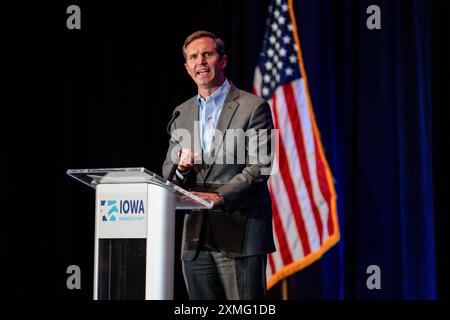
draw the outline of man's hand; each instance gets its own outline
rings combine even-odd
[[[191,193],[207,201],[212,201],[214,205],[212,206],[215,207],[222,205],[224,202],[223,196],[219,194],[215,193],[210,193],[198,192],[192,191]]]
[[[198,158],[199,154],[197,153],[192,152],[191,150],[183,147],[180,153],[180,161],[177,167],[177,168],[180,172],[184,172],[188,170],[189,168],[193,166],[195,160]]]

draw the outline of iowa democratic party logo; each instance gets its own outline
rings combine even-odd
[[[143,220],[145,212],[144,209],[144,204],[143,200],[100,200],[100,211],[101,221],[108,221],[113,222],[117,220],[124,221]]]
[[[116,215],[118,214],[117,201],[118,200],[101,200],[100,205],[100,210],[101,220],[104,221],[116,221]]]

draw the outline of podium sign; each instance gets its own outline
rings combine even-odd
[[[144,183],[138,183],[136,184],[102,184],[97,186],[96,217],[97,235],[99,239],[111,238],[146,238],[147,234],[147,229],[146,220],[148,207],[147,202],[148,185]]]
[[[96,189],[95,239],[94,250],[94,299],[173,299],[173,276],[175,209],[211,209],[213,204],[197,197],[189,192],[157,175],[143,168],[116,168],[112,169],[69,169],[66,174]]]

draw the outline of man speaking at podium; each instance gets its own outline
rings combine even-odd
[[[206,200],[213,201],[214,207],[210,210],[194,210],[185,215],[181,254],[184,277],[190,299],[264,299],[266,295],[266,270],[267,254],[275,250],[272,231],[271,200],[267,185],[272,161],[251,161],[253,152],[267,151],[271,154],[271,130],[273,126],[270,108],[267,102],[258,97],[237,88],[223,75],[227,60],[224,42],[211,32],[197,31],[186,38],[182,49],[185,60],[185,68],[198,87],[198,94],[174,109],[174,121],[170,128],[172,135],[163,168],[164,177],[174,176],[173,181]],[[173,131],[190,133],[181,139]]]

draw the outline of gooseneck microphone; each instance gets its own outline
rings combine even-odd
[[[166,128],[167,133],[171,136],[171,134],[170,129],[173,122],[179,117],[180,113],[179,111],[175,111],[173,114],[171,119]],[[173,178],[175,174],[178,164],[176,163],[175,162],[172,166],[171,170],[168,177],[168,181],[172,181]],[[180,143],[176,140],[173,140],[178,144]]]
[[[175,111],[173,114],[171,119],[166,128],[167,133],[170,135],[171,135],[170,128],[173,122],[179,117],[180,113],[179,111]]]

